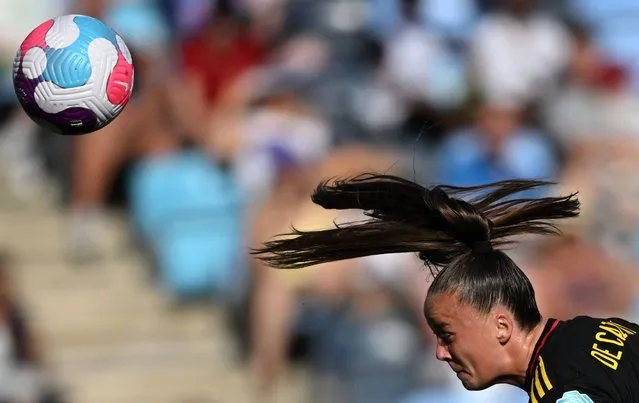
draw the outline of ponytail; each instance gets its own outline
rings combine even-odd
[[[264,244],[263,248],[252,250],[253,254],[270,266],[285,269],[294,269],[334,261],[390,253],[417,252],[426,265],[436,272],[464,254],[486,254],[515,242],[517,236],[528,234],[556,234],[560,232],[553,221],[578,216],[579,204],[575,194],[559,197],[549,197],[536,199],[514,198],[515,194],[553,184],[549,182],[533,180],[510,180],[472,187],[437,186],[428,188],[392,175],[364,174],[352,178],[321,182],[312,195],[312,201],[326,209],[361,209],[368,219],[341,224],[329,229],[313,231],[299,231],[295,229]]]

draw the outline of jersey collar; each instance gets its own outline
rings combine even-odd
[[[543,347],[551,333],[553,332],[560,321],[558,319],[550,318],[547,322],[539,338],[536,343],[532,356],[530,360],[526,374],[526,388],[529,389],[533,373],[537,363],[538,358]]]

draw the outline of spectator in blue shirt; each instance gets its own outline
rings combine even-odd
[[[512,178],[532,178],[552,180],[558,173],[557,155],[552,142],[542,133],[524,124],[521,108],[516,104],[499,101],[490,101],[481,105],[471,126],[449,135],[435,152],[434,181],[461,186],[469,186]]]

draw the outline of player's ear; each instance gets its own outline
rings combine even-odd
[[[512,335],[514,328],[515,323],[511,315],[509,315],[503,312],[497,312],[495,315],[496,337],[500,344],[504,345],[509,341]]]

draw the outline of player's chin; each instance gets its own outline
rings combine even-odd
[[[470,374],[466,372],[462,371],[457,373],[457,376],[466,390],[473,391],[479,391],[487,388],[491,385],[484,382],[480,382]]]

